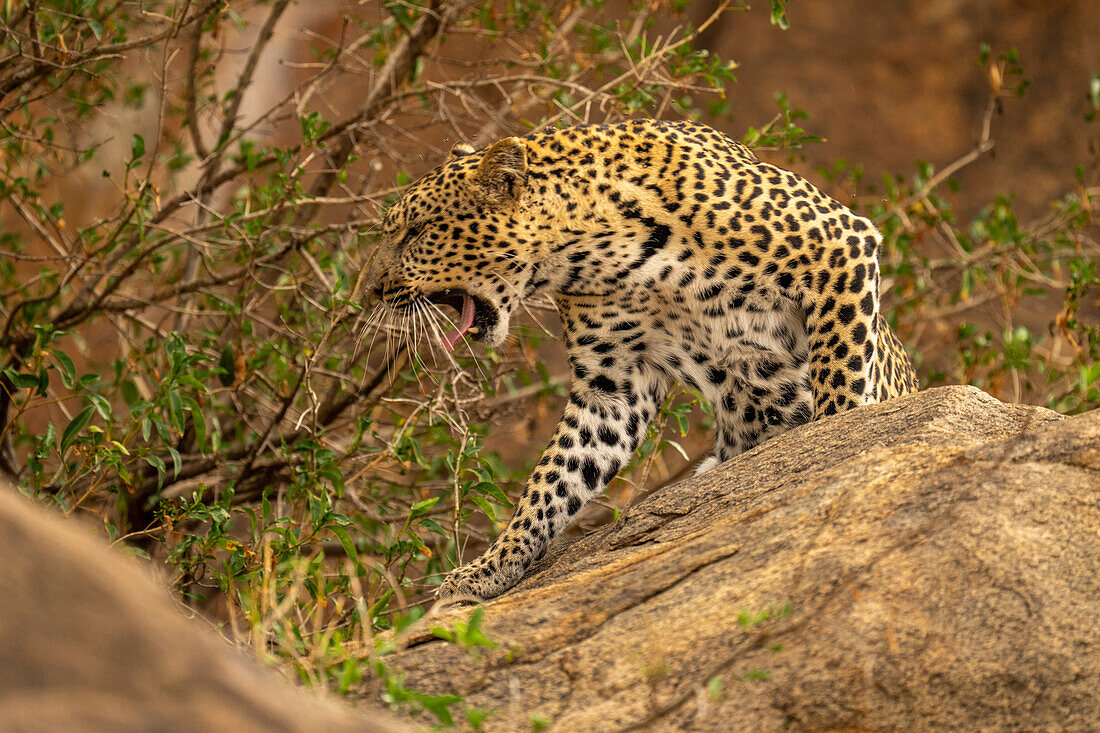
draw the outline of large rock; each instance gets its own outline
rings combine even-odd
[[[515,590],[485,605],[483,629],[501,645],[478,659],[456,646],[432,640],[428,626],[448,626],[471,611],[451,608],[422,621],[393,663],[408,671],[406,686],[425,692],[461,694],[467,703],[497,710],[486,730],[529,730],[532,716],[544,717],[558,731],[671,730],[1085,730],[1100,727],[1100,411],[1066,419],[1041,408],[1003,404],[971,387],[946,387],[862,409],[795,429],[704,475],[657,492],[628,511],[619,522],[555,550]]]
[[[142,569],[106,547],[82,527],[45,513],[0,481],[0,728],[4,733],[30,731],[128,732],[221,731],[268,733],[297,731],[378,732],[399,730],[381,713],[355,712],[336,702],[305,694],[220,641],[198,621],[185,619],[163,590]]]

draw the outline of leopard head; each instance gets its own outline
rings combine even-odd
[[[381,241],[372,263],[371,274],[381,301],[398,314],[414,314],[449,351],[466,335],[496,347],[506,339],[512,314],[539,285],[536,275],[542,257],[530,211],[532,199],[529,181],[527,142],[510,136],[477,153],[468,145],[456,144],[448,161],[411,185],[384,216]]]

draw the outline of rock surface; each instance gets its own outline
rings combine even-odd
[[[12,733],[27,731],[132,732],[142,731],[325,732],[400,730],[380,714],[358,711],[304,693],[224,644],[197,621],[188,621],[143,568],[109,549],[78,524],[52,516],[16,494],[10,486],[0,483],[0,730]]]
[[[497,710],[485,730],[530,730],[533,715],[560,731],[690,730],[1085,730],[1100,725],[1100,410],[1067,419],[1041,408],[1003,404],[973,388],[948,386],[796,428],[703,476],[658,491],[631,509],[619,522],[552,551],[515,590],[486,604],[482,629],[501,645],[475,658],[454,645],[435,640],[427,629],[467,618],[471,609],[449,609],[429,616],[412,629],[393,664],[407,671],[406,686],[423,692],[461,694],[467,703]]]

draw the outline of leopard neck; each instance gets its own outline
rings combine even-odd
[[[532,233],[545,245],[542,270],[552,274],[547,276],[549,288],[559,295],[606,295],[652,279],[650,271],[668,266],[664,253],[675,237],[676,222],[661,208],[655,195],[627,181],[611,182],[603,178],[573,174],[565,175],[555,165],[535,159],[529,172],[530,212],[532,219],[550,223],[539,226],[542,231]]]

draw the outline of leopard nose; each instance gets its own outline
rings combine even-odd
[[[374,292],[381,300],[386,305],[393,308],[402,308],[408,306],[415,296],[415,293],[409,286],[384,282],[374,288]]]
[[[374,280],[372,292],[380,299],[385,300],[392,297],[399,288],[395,288],[388,278],[382,276]]]

